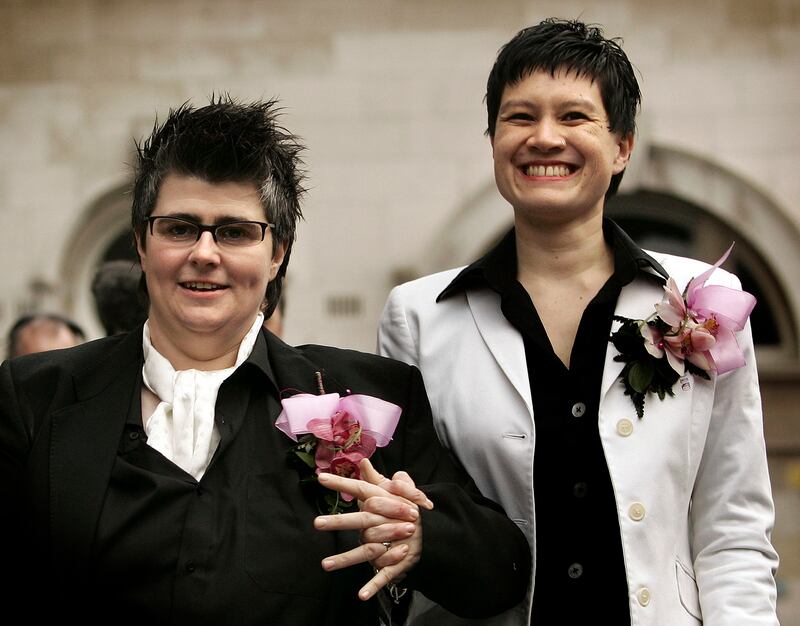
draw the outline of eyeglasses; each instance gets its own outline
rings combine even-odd
[[[243,247],[255,245],[263,241],[267,227],[275,229],[275,224],[253,221],[239,221],[207,225],[182,218],[162,216],[151,216],[146,218],[149,223],[151,235],[157,239],[173,245],[190,245],[198,242],[203,232],[210,232],[215,242],[221,246],[232,247]]]

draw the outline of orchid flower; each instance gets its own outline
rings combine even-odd
[[[390,442],[401,413],[401,407],[375,397],[364,395],[351,395],[340,398],[339,394],[298,394],[281,401],[283,410],[276,422],[276,427],[292,439],[298,442],[298,435],[311,434],[317,439],[315,456],[316,474],[327,472],[358,479],[360,475],[358,465],[361,460],[371,457],[377,447],[384,447]],[[352,500],[352,496],[343,493],[342,498],[346,501]]]
[[[756,298],[747,292],[718,285],[704,285],[712,273],[726,260],[732,249],[733,243],[722,257],[707,271],[690,281],[684,293],[681,293],[674,279],[669,278],[665,287],[664,301],[656,305],[657,315],[670,329],[662,334],[645,324],[642,333],[648,353],[658,357],[665,353],[671,367],[680,375],[685,373],[685,360],[705,371],[715,371],[722,374],[742,366],[745,362],[734,333],[743,329],[747,319],[756,303]]]

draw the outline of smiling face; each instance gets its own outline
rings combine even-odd
[[[624,137],[609,131],[609,123],[598,85],[588,78],[576,76],[574,72],[557,71],[555,75],[542,71],[535,71],[517,83],[506,86],[503,93],[492,143],[496,184],[501,194],[514,208],[518,218],[536,221],[568,221],[602,214],[604,199],[612,175],[621,172],[628,162],[633,146],[633,136]]]
[[[218,245],[210,232],[204,232],[196,243],[177,245],[150,235],[149,227],[145,234],[146,247],[137,236],[137,245],[150,299],[149,323],[153,343],[162,351],[166,342],[178,345],[187,341],[213,341],[225,346],[237,345],[250,328],[264,300],[267,284],[275,275],[283,259],[285,246],[276,246],[274,254],[271,230],[267,229],[264,240],[256,245],[230,248]],[[152,216],[168,216],[184,218],[205,224],[215,224],[232,221],[267,221],[255,184],[232,182],[213,184],[198,178],[169,174],[162,182]]]

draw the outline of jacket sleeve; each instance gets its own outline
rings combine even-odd
[[[25,556],[23,550],[26,527],[23,521],[26,509],[24,494],[25,486],[24,473],[31,442],[30,430],[26,425],[32,422],[23,418],[23,410],[11,374],[12,365],[9,360],[0,365],[0,499],[3,503],[3,512],[0,516],[0,536],[5,538],[2,575],[0,579],[0,599],[18,602],[20,592],[31,582],[24,575]]]
[[[703,620],[706,626],[734,624],[738,626],[777,625],[775,575],[779,559],[770,541],[774,517],[763,432],[761,404],[750,324],[737,336],[746,361],[745,366],[717,377],[709,428],[702,448],[694,488],[690,513],[692,551]]]
[[[377,351],[380,355],[399,360],[412,365],[419,366],[419,358],[415,340],[408,322],[406,311],[402,304],[400,288],[396,287],[391,292],[385,306],[379,322]]]
[[[385,457],[388,472],[405,469],[435,504],[433,511],[422,510],[423,548],[421,560],[410,573],[405,583],[451,612],[462,617],[481,618],[495,615],[514,606],[524,599],[530,578],[531,558],[527,540],[516,524],[509,520],[499,505],[483,497],[466,471],[449,451],[441,445],[434,429],[430,407],[419,370],[414,366],[410,371],[407,398],[399,430]],[[414,360],[410,335],[387,333],[382,320],[382,352],[407,360]]]

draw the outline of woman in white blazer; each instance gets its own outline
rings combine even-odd
[[[486,101],[498,189],[514,208],[515,230],[491,254],[471,266],[439,273],[394,288],[388,300],[379,327],[379,353],[416,365],[422,370],[440,440],[458,457],[486,496],[498,502],[527,534],[535,564],[547,538],[537,537],[536,480],[547,478],[534,474],[538,425],[525,329],[509,320],[507,293],[493,283],[488,258],[506,255],[508,288],[527,295],[555,356],[568,368],[577,336],[596,299],[616,280],[616,299],[607,311],[625,319],[646,320],[664,296],[665,278],[672,278],[682,294],[688,283],[711,267],[698,261],[642,251],[603,216],[604,198],[615,191],[633,148],[634,119],[640,95],[630,64],[621,49],[598,30],[576,22],[548,20],[521,32],[501,50],[489,79]],[[756,366],[749,322],[735,335],[745,365],[721,374],[711,367],[704,375],[692,363],[662,400],[654,393],[646,394],[642,419],[620,378],[624,365],[614,344],[603,339],[598,399],[595,403],[599,441],[613,492],[624,573],[629,624],[663,626],[760,626],[777,624],[774,574],[779,560],[769,540],[774,514],[767,468]],[[413,599],[411,624],[531,624],[573,624],[583,596],[565,597],[537,615],[533,583],[544,584],[534,569],[526,602],[496,618],[475,623],[456,619],[420,596]],[[740,289],[738,278],[718,268],[706,283]],[[602,599],[594,599],[581,615],[593,613],[597,623],[607,623]],[[632,258],[635,268],[621,281],[621,259]],[[609,334],[621,326],[608,315],[605,328]],[[580,568],[570,568],[569,577],[581,577]]]

